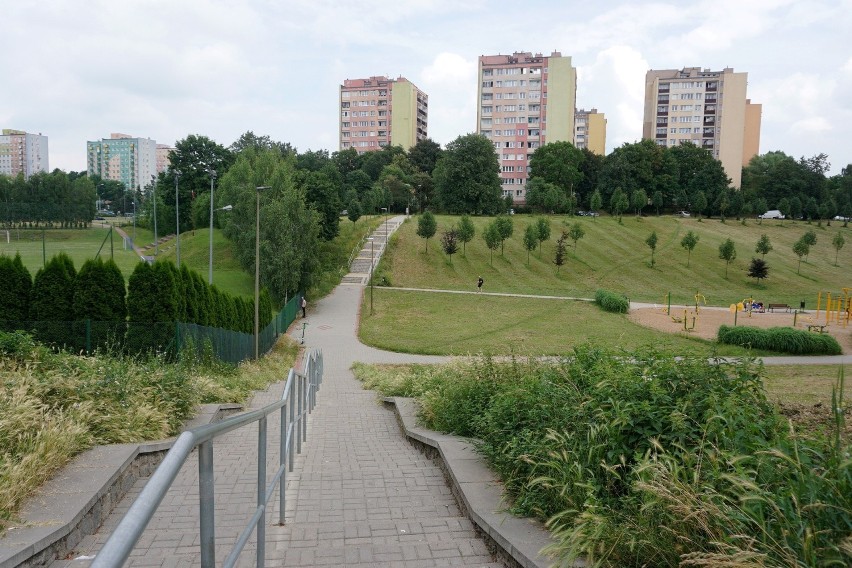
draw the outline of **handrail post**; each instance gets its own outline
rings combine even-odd
[[[267,465],[266,461],[267,449],[267,417],[264,416],[258,420],[258,438],[257,505],[261,511],[256,530],[257,538],[257,555],[256,564],[257,568],[263,568],[265,561],[265,515],[266,471]]]
[[[297,403],[297,415],[296,428],[294,432],[297,441],[296,450],[297,454],[301,454],[302,436],[302,422],[304,418],[303,413],[303,382],[301,374],[296,374],[296,383],[297,387],[296,391]]]
[[[297,375],[293,372],[293,382],[290,389],[288,417],[288,436],[295,434],[295,422],[296,418],[295,411],[295,405],[297,382]],[[288,437],[289,472],[293,472],[294,468],[294,450],[295,446],[293,437]]]
[[[214,491],[213,456],[213,441],[209,440],[200,444],[198,452],[199,458],[199,494],[200,528],[200,559],[202,568],[215,568],[215,525],[214,512],[215,508]]]
[[[307,375],[303,375],[302,378],[303,385],[302,396],[304,400],[303,405],[303,413],[301,425],[302,429],[302,441],[307,443],[307,421],[309,410],[309,399],[310,395],[308,387],[308,379]]]
[[[286,437],[287,425],[287,419],[286,412],[287,406],[285,403],[280,409],[280,421],[279,460],[279,468],[282,469],[282,474],[279,489],[279,524],[284,526],[285,522],[286,493],[287,479],[287,451]]]

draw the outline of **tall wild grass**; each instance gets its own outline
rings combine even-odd
[[[834,401],[837,431],[832,438],[809,438],[795,433],[766,399],[761,378],[762,367],[751,361],[731,363],[694,358],[678,359],[650,350],[625,354],[588,346],[577,349],[571,358],[556,362],[499,363],[487,358],[438,368],[414,367],[407,373],[395,368],[356,367],[366,386],[399,396],[415,396],[422,401],[422,418],[428,427],[477,439],[479,449],[504,482],[515,512],[545,519],[556,540],[548,550],[561,564],[583,556],[591,566],[726,566],[849,566],[852,561],[852,465],[848,442],[841,439],[843,415],[842,373]]]
[[[50,478],[75,455],[95,445],[162,439],[179,432],[184,421],[192,415],[197,404],[205,402],[243,402],[251,392],[280,379],[295,359],[297,346],[282,344],[261,362],[236,367],[219,363],[202,349],[187,354],[177,363],[158,357],[134,359],[106,354],[90,357],[58,353],[36,343],[26,333],[0,333],[0,532],[28,494]]]

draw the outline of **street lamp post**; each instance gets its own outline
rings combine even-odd
[[[175,180],[175,199],[176,221],[176,257],[177,267],[180,268],[180,238],[179,215],[179,199],[178,188],[180,172],[175,170],[174,174]]]
[[[387,215],[388,209],[387,207],[383,207],[379,209],[384,213],[385,219],[384,224],[383,222],[384,227],[385,239],[385,246],[387,246],[388,229],[387,224]]]
[[[154,227],[155,254],[156,257],[158,254],[158,242],[157,219],[157,215],[156,206],[157,202],[156,197],[156,177],[152,174],[152,183],[153,205]]]
[[[369,277],[370,285],[370,315],[373,315],[373,277],[374,259],[373,244],[374,240],[371,236],[367,239],[370,241],[371,249],[371,261]]]
[[[255,360],[259,360],[259,198],[260,192],[272,188],[269,186],[258,186],[256,189],[256,214],[255,271],[254,309],[254,342]]]
[[[209,263],[208,282],[211,286],[213,283],[213,233],[214,211],[214,183],[217,176],[215,169],[211,168],[209,169],[210,179],[210,223],[209,246]]]

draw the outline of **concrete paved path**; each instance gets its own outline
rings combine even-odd
[[[437,463],[425,456],[402,436],[394,413],[380,404],[374,392],[364,390],[349,369],[353,362],[442,362],[445,358],[387,353],[361,345],[355,336],[364,285],[340,285],[330,296],[309,305],[304,347],[323,349],[325,377],[315,408],[309,419],[308,440],[288,480],[286,526],[277,526],[277,497],[273,497],[267,517],[267,566],[396,566],[411,567],[464,566],[504,566],[492,556],[466,516],[459,509]],[[199,562],[197,459],[194,455],[179,475],[131,557],[129,566],[197,566]],[[225,544],[233,543],[252,511],[256,497],[256,428],[246,428],[228,435],[214,446],[216,509],[217,563],[221,563],[227,555]],[[96,554],[144,484],[144,478],[137,483],[98,533],[85,539],[70,558]],[[277,384],[254,397],[252,407],[260,407],[280,397],[282,385]],[[254,566],[254,540],[238,562],[242,566]],[[272,449],[277,447],[277,419],[268,423]],[[268,475],[274,472],[277,456],[270,456]],[[291,333],[299,338],[302,325],[293,325]],[[396,217],[387,223],[394,229],[402,220]],[[69,565],[67,560],[54,563],[54,568]]]

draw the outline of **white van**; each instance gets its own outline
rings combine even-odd
[[[770,210],[759,216],[759,218],[764,219],[783,219],[786,217],[778,210]]]

